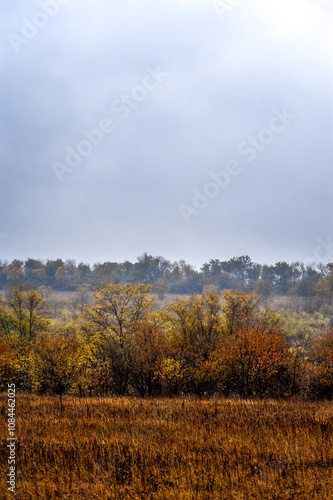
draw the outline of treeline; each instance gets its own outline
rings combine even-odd
[[[39,259],[15,260],[11,262],[0,262],[0,289],[23,283],[27,283],[34,287],[44,286],[63,291],[74,291],[79,285],[86,284],[96,287],[102,283],[137,283],[152,284],[153,292],[163,296],[166,292],[174,294],[202,293],[205,285],[214,285],[221,289],[238,289],[247,292],[254,291],[264,298],[273,295],[284,295],[289,293],[302,297],[313,297],[327,292],[318,284],[329,275],[333,264],[326,266],[321,264],[305,265],[300,262],[289,263],[285,262],[279,262],[274,265],[263,265],[253,262],[249,256],[234,257],[227,261],[213,260],[203,264],[199,271],[184,261],[171,262],[161,257],[155,257],[145,253],[134,263],[127,261],[122,263],[112,262],[97,263],[91,266],[82,262],[78,264],[71,260],[64,261],[60,259],[43,261]]]
[[[92,305],[81,304],[79,319],[64,326],[52,325],[46,314],[47,306],[45,299],[38,291],[21,286],[13,289],[7,298],[2,298],[0,304],[0,389],[4,390],[8,383],[15,383],[17,389],[41,394],[50,393],[61,395],[66,393],[87,396],[114,394],[120,395],[167,396],[184,394],[253,397],[288,397],[299,395],[305,398],[333,398],[333,328],[329,327],[323,336],[312,338],[301,346],[288,341],[280,318],[273,310],[262,307],[260,298],[254,294],[230,289],[221,293],[207,291],[200,295],[193,293],[186,299],[178,297],[165,309],[159,310],[149,284],[111,284],[97,288]]]

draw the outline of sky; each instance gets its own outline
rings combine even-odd
[[[51,0],[13,0],[1,4],[0,85],[0,153],[1,163],[0,260],[71,258],[78,262],[133,261],[145,252],[174,261],[182,259],[198,267],[211,259],[227,260],[234,256],[248,255],[256,262],[271,264],[280,261],[333,262],[333,182],[332,157],[333,107],[332,4],[329,0]]]

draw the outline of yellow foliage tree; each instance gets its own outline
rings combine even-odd
[[[97,365],[106,364],[112,380],[110,387],[113,391],[119,394],[124,394],[128,386],[132,369],[131,354],[134,343],[133,338],[135,330],[148,318],[154,297],[147,295],[151,290],[150,285],[125,283],[127,284],[110,284],[103,287],[95,287],[96,291],[93,295],[94,305],[84,307],[82,317],[86,341],[92,345],[96,356]]]
[[[23,285],[13,288],[8,303],[2,301],[0,308],[0,321],[8,339],[10,338],[14,339],[18,338],[21,342],[34,340],[38,334],[47,331],[49,326],[49,320],[45,318],[46,302],[43,296],[37,291],[33,289],[25,291]]]
[[[259,315],[259,307],[262,301],[262,299],[253,293],[248,293],[238,290],[226,290],[222,292],[223,302],[224,326],[224,330],[227,336],[232,335],[243,328],[244,323],[250,325],[255,323]]]
[[[60,396],[68,390],[76,388],[78,383],[82,367],[85,361],[84,352],[84,346],[76,334],[71,328],[65,328],[51,335],[46,335],[36,341],[33,346],[34,360],[34,389],[41,393],[51,392]]]
[[[221,312],[221,301],[218,293],[205,293],[201,295],[193,294],[187,299],[176,298],[174,302],[160,316],[165,328],[170,347],[170,354],[169,361],[164,370],[165,377],[168,373],[167,368],[176,366],[175,361],[181,362],[181,375],[177,374],[177,387],[185,391],[195,392],[200,395],[213,391],[217,381],[215,368],[216,364],[212,357],[222,331],[223,323]]]
[[[136,324],[131,341],[130,358],[130,363],[131,369],[129,382],[132,387],[137,390],[140,396],[151,396],[159,394],[162,388],[161,382],[160,371],[166,350],[166,343],[163,330],[159,326],[155,324],[151,318]]]

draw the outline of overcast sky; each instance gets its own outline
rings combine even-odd
[[[332,86],[332,2],[324,0],[211,0],[13,0],[1,4],[0,82],[1,86],[0,131],[1,173],[0,259],[27,258],[69,258],[85,262],[134,260],[144,252],[174,260],[184,259],[196,267],[213,258],[224,260],[244,254],[261,263],[318,259],[333,261]]]

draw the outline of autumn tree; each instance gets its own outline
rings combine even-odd
[[[3,354],[0,354],[0,360],[2,376],[11,373],[11,381],[15,383],[18,388],[31,390],[31,345],[38,334],[47,331],[49,326],[49,321],[43,316],[45,307],[45,302],[41,294],[33,290],[24,291],[23,286],[18,287],[14,287],[8,300],[0,299],[0,325],[1,341],[3,344]]]
[[[49,321],[43,317],[46,307],[46,302],[42,295],[34,289],[31,289],[26,292],[25,299],[25,304],[27,319],[27,329],[26,333],[30,341],[34,338],[40,333],[48,329]]]
[[[80,371],[82,366],[84,348],[77,335],[70,328],[66,328],[50,335],[46,335],[36,341],[33,346],[34,352],[34,372],[35,376],[34,385],[36,390],[41,393],[50,392],[61,396],[78,383]]]
[[[259,315],[259,309],[262,299],[253,293],[248,293],[238,290],[226,290],[222,292],[223,302],[224,326],[224,331],[227,336],[234,335],[244,327],[244,323],[249,326],[254,323],[255,323]]]
[[[333,326],[322,336],[317,338],[311,350],[311,360],[313,364],[313,394],[318,397],[322,397],[332,399],[333,395]]]
[[[22,382],[22,359],[20,359],[19,352],[15,345],[10,344],[3,339],[0,339],[0,391],[3,391],[7,390],[7,384],[11,383],[15,383],[18,389],[22,387],[21,380]]]
[[[3,268],[3,272],[6,277],[7,281],[11,282],[11,284],[17,285],[21,282],[24,276],[23,273],[23,266],[24,262],[20,260],[16,259],[15,259],[9,264]]]
[[[59,259],[55,260],[47,260],[46,264],[45,265],[45,272],[47,280],[47,284],[50,286],[53,286],[55,282],[55,278],[57,270],[63,266],[64,266],[64,263],[62,259]]]
[[[180,373],[184,390],[194,392],[201,395],[205,392],[212,391],[216,382],[215,371],[215,362],[211,358],[222,331],[221,304],[219,295],[214,292],[201,295],[193,294],[187,299],[176,298],[172,304],[161,315],[171,347],[171,354],[166,367],[170,376],[170,367],[174,367],[178,370],[180,362],[181,369]]]
[[[196,353],[207,359],[211,350],[215,348],[218,337],[221,332],[221,303],[218,294],[214,293],[209,293],[200,295],[194,293],[187,299],[176,298],[169,307],[165,315],[168,322],[170,331],[172,332],[182,354],[183,358],[191,357],[192,354]]]
[[[45,266],[40,259],[34,259],[28,258],[24,263],[24,278],[25,282],[33,283],[38,285],[42,285],[46,280]]]
[[[165,356],[166,348],[166,341],[162,328],[153,321],[153,318],[136,323],[131,340],[130,361],[131,370],[129,380],[130,385],[138,392],[140,396],[152,396],[160,394],[162,386],[161,379],[161,368],[163,360]]]
[[[22,342],[26,336],[27,326],[27,316],[25,308],[25,294],[23,285],[13,288],[9,301],[9,305],[12,313],[11,316],[11,325],[13,330],[18,332],[19,338]]]
[[[234,331],[225,339],[220,348],[219,357],[222,369],[221,374],[222,389],[226,394],[235,393],[245,397],[253,396],[276,395],[284,388],[283,380],[285,376],[287,365],[288,350],[283,333],[277,328],[273,327],[266,329],[261,318],[250,323],[245,319],[238,325],[238,329]]]
[[[8,305],[5,299],[1,297],[0,298],[0,334],[1,338],[9,342],[11,340],[12,328],[11,313]]]
[[[77,282],[78,272],[74,262],[70,261],[66,261],[66,263],[62,266],[57,268],[55,273],[55,277],[54,288],[64,290],[75,290],[75,283]]]
[[[7,324],[7,334],[14,335],[18,335],[20,341],[32,340],[40,333],[47,330],[50,322],[45,318],[46,302],[44,298],[40,293],[33,289],[25,291],[23,285],[13,288],[8,303],[7,315],[3,316]]]
[[[146,319],[152,305],[153,298],[148,296],[151,289],[150,285],[126,283],[128,284],[110,284],[104,287],[95,287],[96,291],[93,295],[95,302],[92,307],[84,307],[83,316],[84,327],[87,341],[94,345],[95,351],[100,358],[106,359],[110,367],[114,391],[119,394],[124,394],[127,389],[132,368],[131,363],[131,351],[133,344],[133,336],[137,325]]]

